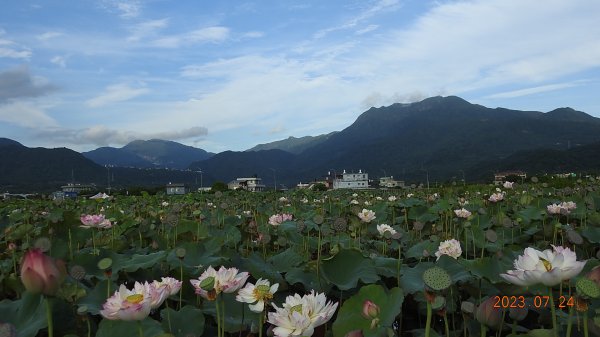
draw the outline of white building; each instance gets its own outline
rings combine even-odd
[[[369,182],[367,173],[363,173],[360,169],[358,173],[348,173],[344,170],[340,179],[340,175],[336,175],[335,179],[333,181],[333,189],[365,189],[369,188]]]
[[[398,188],[396,187],[404,188],[405,184],[404,181],[402,181],[394,180],[393,176],[389,176],[391,177],[380,177],[379,182],[379,186],[382,188]]]
[[[185,185],[186,184],[176,183],[169,183],[166,187],[166,194],[169,195],[183,195],[187,193],[187,189]]]
[[[262,179],[257,177],[253,177],[249,178],[238,178],[228,183],[228,188],[233,190],[238,189],[242,189],[253,192],[259,192],[265,190],[265,185],[262,184]]]

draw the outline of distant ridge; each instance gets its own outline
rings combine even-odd
[[[133,141],[121,148],[103,147],[90,151],[81,153],[86,157],[103,166],[108,165],[122,167],[151,168],[162,168],[187,169],[192,162],[210,158],[213,154],[201,149],[181,144],[176,142],[156,139],[149,140],[137,140]]]
[[[282,150],[288,152],[295,154],[298,154],[311,147],[319,144],[328,139],[337,132],[331,132],[331,133],[314,136],[306,136],[298,138],[290,136],[289,138],[281,140],[268,143],[262,144],[257,145],[250,149],[245,151],[256,151],[276,149]]]
[[[469,171],[474,166],[506,158],[520,151],[534,151],[541,149],[567,150],[569,146],[590,144],[600,141],[600,119],[568,108],[557,109],[547,113],[536,111],[523,111],[500,108],[490,108],[469,102],[457,96],[443,97],[439,96],[408,104],[397,103],[386,107],[371,108],[360,115],[352,125],[296,155],[277,171],[277,180],[291,184],[320,178],[330,170],[367,171],[374,178],[386,174],[410,181],[424,181],[427,175],[431,180],[445,181]],[[221,159],[218,155],[205,162],[194,163],[191,167],[201,167],[209,163],[215,172],[215,179],[227,179],[218,173],[226,164],[229,171],[242,170],[242,166],[230,167],[236,163],[235,157],[242,153],[229,153],[227,163],[218,164]],[[267,154],[261,154],[260,160],[256,157],[255,162],[272,162]],[[479,176],[492,177],[494,170],[490,168],[488,172],[484,172]],[[266,175],[264,181],[275,180]],[[262,169],[268,173],[268,167],[263,165]]]

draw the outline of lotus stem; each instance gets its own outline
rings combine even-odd
[[[96,250],[95,237],[94,233],[94,229],[92,229],[90,233],[91,233],[91,235],[93,246],[93,255],[97,255]]]
[[[50,298],[44,296],[44,298],[46,306],[46,314],[48,329],[48,337],[53,337],[53,324],[52,309],[50,301]]]
[[[572,322],[573,306],[570,306],[569,308],[568,321],[567,326],[566,337],[570,337],[571,336],[572,326]]]
[[[217,320],[217,337],[221,337],[221,319],[219,302],[219,298],[218,297],[215,301],[216,310]]]
[[[446,337],[450,337],[449,326],[447,318],[447,314],[445,312],[443,317],[445,329],[445,335]]]
[[[555,311],[553,294],[552,289],[550,286],[548,289],[550,299],[551,311],[552,320],[553,328],[553,335],[554,337],[558,337],[559,327],[557,323],[556,313]]]
[[[141,320],[139,320],[137,321],[139,337],[144,337],[142,324]]]
[[[169,331],[170,334],[172,331],[172,326],[170,318],[170,309],[168,303],[168,299],[165,300],[165,302],[167,315],[167,319]]]
[[[70,228],[68,229],[69,245],[69,251],[70,259],[72,262],[73,258],[72,241],[72,237]]]
[[[429,300],[426,301],[427,309],[427,317],[425,331],[425,337],[430,337],[430,333],[432,316],[432,306]]]
[[[225,317],[226,319],[225,312],[225,302],[223,298],[222,299],[222,315],[221,313],[222,325],[221,329],[222,337],[226,336],[225,335]]]
[[[264,312],[263,310],[259,315],[258,329],[259,331],[259,337],[261,337],[263,336]]]
[[[180,290],[179,293],[179,302],[178,307],[179,305],[179,310],[181,310],[182,302],[183,284],[183,266],[182,259],[180,259],[180,280],[182,281],[182,285]]]
[[[588,324],[588,315],[587,310],[586,310],[583,315],[583,325],[584,337],[589,337]]]
[[[485,324],[481,323],[480,326],[480,336],[482,337],[486,337],[487,333],[487,326],[486,328]]]

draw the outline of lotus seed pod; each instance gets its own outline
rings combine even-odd
[[[79,265],[75,265],[73,266],[72,266],[69,273],[72,278],[79,281],[80,280],[81,280],[85,277],[86,273],[85,268]]]
[[[443,269],[439,267],[435,266],[426,270],[423,275],[423,280],[426,286],[435,291],[441,291],[446,289],[450,287],[452,283],[451,276]]]
[[[593,281],[587,278],[583,277],[577,280],[576,284],[576,288],[579,295],[585,298],[596,298],[600,297],[600,287]]]

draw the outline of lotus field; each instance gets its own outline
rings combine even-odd
[[[0,205],[0,336],[54,336],[149,337],[162,336],[534,336],[599,336],[600,320],[600,179],[588,178],[542,183],[533,178],[520,184],[451,186],[427,189],[336,191],[319,192],[306,190],[254,193],[237,191],[173,196],[160,195],[120,196],[94,200],[4,200]]]

